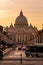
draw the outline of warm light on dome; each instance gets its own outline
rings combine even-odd
[[[21,9],[20,15],[16,18],[15,23],[15,27],[28,27],[28,24],[27,19],[23,14],[23,13]]]

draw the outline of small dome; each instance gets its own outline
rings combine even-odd
[[[15,27],[28,27],[28,23],[26,18],[23,14],[22,10],[21,9],[20,15],[16,18],[15,23]]]

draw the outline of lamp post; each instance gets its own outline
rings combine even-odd
[[[20,57],[20,62],[22,65],[22,54],[20,54],[21,59]]]

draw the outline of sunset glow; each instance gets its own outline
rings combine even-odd
[[[39,1],[41,0],[0,0],[0,25],[4,26],[4,27],[8,26],[12,23],[14,25],[16,17],[20,14],[21,8],[23,12],[23,13],[26,17],[28,20],[29,25],[31,22],[32,24],[32,25],[37,27],[38,29],[42,29],[43,19],[43,0]]]

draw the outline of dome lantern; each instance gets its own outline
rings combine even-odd
[[[20,15],[23,15],[23,13],[21,9]]]

